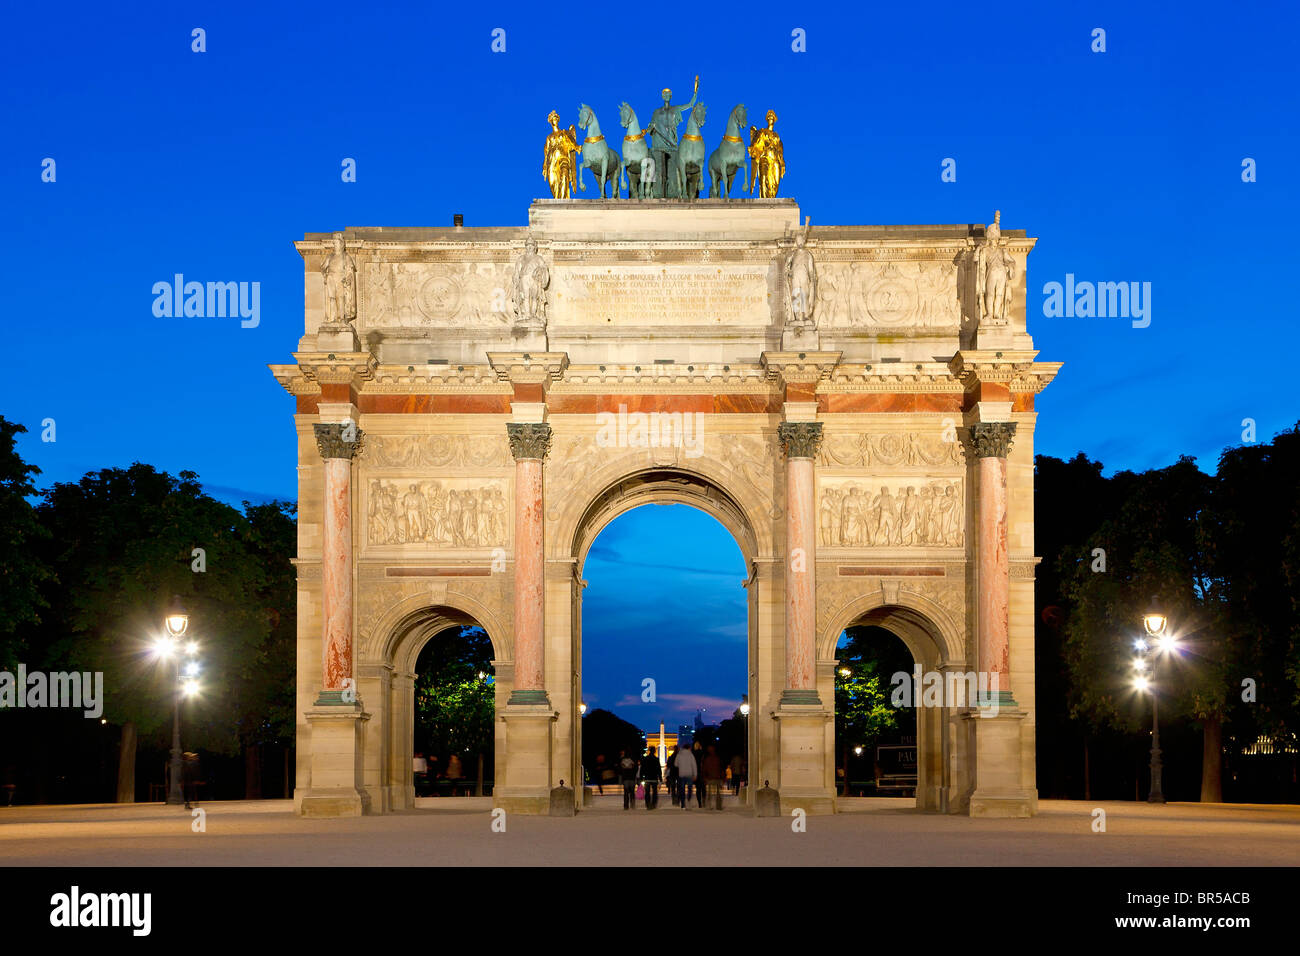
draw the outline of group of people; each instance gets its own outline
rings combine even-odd
[[[423,753],[415,753],[413,760],[414,785],[416,796],[437,795],[437,781],[445,781],[449,783],[453,794],[458,783],[463,777],[463,769],[460,757],[454,753],[450,755],[445,770],[440,770],[437,755],[430,755],[427,759]]]
[[[662,767],[655,747],[650,745],[639,759],[622,750],[615,767],[600,767],[597,786],[603,791],[603,784],[616,777],[623,788],[624,810],[634,809],[638,787],[642,787],[645,808],[650,811],[657,807],[661,782],[665,787],[674,805],[687,810],[693,800],[699,808],[704,808],[709,793],[716,794],[719,809],[723,785],[729,783],[733,792],[737,792],[744,775],[744,760],[738,753],[725,766],[712,743],[705,748],[697,741],[692,747],[680,746],[674,748],[667,758],[666,767]],[[605,763],[600,756],[598,765]]]

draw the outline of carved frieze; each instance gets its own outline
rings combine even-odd
[[[436,546],[462,548],[505,546],[510,513],[505,480],[501,479],[372,479],[368,484],[367,539],[372,545],[423,543]]]
[[[914,432],[860,433],[834,433],[827,436],[821,447],[817,460],[819,466],[869,467],[962,465],[962,450],[954,429],[951,434]]]
[[[964,542],[964,499],[960,480],[926,479],[831,479],[821,479],[818,507],[818,541],[820,545],[858,548],[875,547],[879,548],[912,547],[946,548],[961,547]]]
[[[506,466],[511,462],[506,436],[434,435],[415,436],[369,435],[363,459],[366,464],[378,467],[410,468],[419,467],[448,468],[485,468]]]
[[[465,263],[369,262],[365,271],[364,325],[369,328],[396,327],[423,327],[504,326],[510,323],[508,295],[509,265],[490,262]]]
[[[958,272],[955,263],[928,261],[856,261],[852,262],[830,262],[819,266],[818,299],[818,324],[820,328],[876,328],[895,334],[911,331],[928,331],[934,333],[956,333],[961,322],[958,298]]]

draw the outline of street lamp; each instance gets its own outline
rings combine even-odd
[[[581,716],[585,716],[587,710],[587,706],[584,702],[580,702],[579,707],[579,711]]]
[[[1162,788],[1162,764],[1158,725],[1158,695],[1155,684],[1156,666],[1158,659],[1148,664],[1147,656],[1167,657],[1177,652],[1177,639],[1167,632],[1168,618],[1152,601],[1142,619],[1144,628],[1151,640],[1138,639],[1134,644],[1140,655],[1134,660],[1135,676],[1133,682],[1135,689],[1142,693],[1150,693],[1152,701],[1152,740],[1150,762],[1150,788],[1148,803],[1167,803]]]
[[[175,664],[174,713],[172,744],[170,759],[170,781],[166,801],[167,805],[180,805],[185,803],[182,785],[183,768],[180,741],[180,704],[182,697],[193,697],[198,691],[197,677],[199,666],[197,661],[191,659],[184,667],[185,679],[182,681],[182,670],[180,638],[184,636],[188,628],[188,616],[179,597],[173,597],[163,621],[168,635],[155,643],[155,652],[161,658],[174,658]],[[191,640],[184,647],[185,654],[192,658],[197,654],[198,644]]]

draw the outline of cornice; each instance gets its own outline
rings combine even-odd
[[[568,366],[568,353],[534,352],[490,352],[486,354],[499,381],[514,384],[547,384],[559,380]]]
[[[341,353],[302,352],[294,354],[301,375],[309,381],[321,384],[351,384],[370,380],[373,376],[378,363],[374,355],[369,352]]]
[[[964,393],[964,386],[942,362],[900,363],[859,363],[838,365],[826,381],[822,382],[817,389],[818,393],[875,393],[879,392],[930,393]]]

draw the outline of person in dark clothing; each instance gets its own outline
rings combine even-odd
[[[200,765],[197,753],[186,751],[183,755],[182,774],[182,783],[186,809],[192,809],[192,804],[197,802],[197,790],[200,772]]]
[[[644,797],[646,809],[651,810],[657,807],[659,784],[662,778],[662,773],[658,757],[654,747],[650,746],[641,759],[638,778],[644,787]]]
[[[705,798],[701,802],[702,807],[710,796],[715,796],[715,809],[721,809],[721,795],[724,773],[724,767],[714,745],[710,744],[707,748],[707,752],[701,761],[700,774],[701,781],[700,789],[705,792]]]
[[[679,747],[674,747],[667,759],[666,789],[669,794],[672,805],[677,806],[679,802],[677,794],[677,778],[676,757],[679,751]]]
[[[620,750],[617,768],[620,781],[622,785],[625,810],[633,809],[635,804],[635,790],[637,777],[639,769],[639,765],[636,759],[628,755],[625,750]]]

